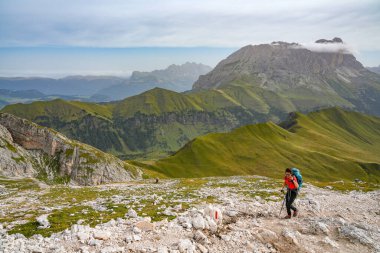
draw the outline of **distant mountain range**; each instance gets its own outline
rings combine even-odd
[[[0,89],[5,89],[13,91],[20,91],[33,90],[38,91],[46,95],[54,95],[75,96],[90,97],[98,91],[102,89],[125,81],[125,79],[117,77],[99,76],[71,76],[59,79],[34,77],[26,78],[12,78],[0,77]]]
[[[198,78],[199,76],[207,73],[213,69],[206,65],[188,62],[181,65],[171,65],[167,68],[163,70],[157,70],[150,72],[146,72],[134,71],[129,79],[125,82],[102,89],[93,96],[93,101],[97,98],[110,101],[115,100],[120,100],[130,96],[136,95],[148,90],[156,87],[163,88],[179,92],[190,90],[193,84]]]
[[[367,70],[347,50],[340,50],[325,52],[309,50],[295,43],[276,42],[276,43],[244,47],[223,60],[209,73],[201,76],[194,84],[194,89],[184,93],[179,93],[160,88],[152,89],[141,94],[118,101],[107,103],[90,103],[60,100],[27,104],[8,105],[2,111],[14,114],[60,131],[71,138],[81,141],[123,158],[134,159],[154,159],[171,154],[199,135],[215,132],[226,132],[245,125],[269,121],[279,122],[287,117],[288,113],[294,111],[307,112],[323,108],[336,106],[380,116],[380,75]],[[135,80],[141,77],[155,80],[157,74],[135,74]],[[343,43],[338,39],[318,41],[323,46],[332,43]]]
[[[380,74],[380,65],[376,67],[367,67],[367,69],[375,73]]]
[[[15,98],[21,98],[16,102],[31,102],[19,100],[22,98],[36,100],[38,99],[36,92],[40,93],[41,100],[47,100],[44,98],[51,97],[69,99],[74,99],[83,101],[102,102],[124,99],[124,98],[135,95],[156,87],[170,89],[176,91],[183,91],[191,89],[193,83],[197,80],[200,75],[208,73],[212,68],[203,64],[191,63],[188,62],[181,65],[171,65],[167,68],[163,70],[155,70],[151,72],[145,72],[133,71],[131,78],[123,78],[111,76],[69,76],[64,78],[58,79],[34,77],[26,78],[12,78],[0,77],[0,90],[8,90],[10,95]],[[13,102],[2,99],[2,94],[0,94],[0,101],[8,104]]]
[[[305,178],[321,181],[353,180],[357,178],[369,182],[380,183],[380,118],[334,108],[330,108],[307,114],[293,113],[289,115],[288,119],[278,125],[271,122],[245,126],[228,133],[210,134],[196,138],[187,144],[174,155],[157,162],[148,168],[170,177],[191,177],[245,175],[259,175],[273,177],[281,176],[286,167],[295,167],[300,168]]]
[[[10,104],[21,103],[29,103],[35,101],[46,101],[56,99],[58,98],[70,100],[81,100],[84,98],[75,96],[59,95],[46,95],[36,90],[20,90],[16,91],[4,89],[0,89],[0,109],[6,105]]]

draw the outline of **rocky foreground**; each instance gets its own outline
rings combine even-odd
[[[157,252],[161,253],[168,252],[344,252],[380,252],[380,191],[339,191],[335,189],[350,188],[352,184],[336,182],[322,188],[306,184],[296,203],[300,210],[299,217],[286,220],[278,218],[283,196],[278,192],[282,182],[262,177],[233,177],[231,178],[216,178],[172,180],[161,180],[157,185],[148,180],[132,183],[107,185],[94,187],[52,187],[30,180],[18,180],[0,179],[0,252]],[[283,209],[281,216],[286,215]]]

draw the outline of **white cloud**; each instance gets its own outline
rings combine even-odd
[[[305,41],[338,36],[361,49],[380,50],[380,8],[378,0],[365,0],[361,1],[343,0],[330,1],[324,0],[317,1],[285,0],[268,1],[236,0],[147,0],[143,1],[139,0],[64,0],[14,0],[0,2],[0,46],[35,46],[48,45],[98,47],[164,46],[230,46],[237,47],[245,45],[281,40],[288,41]]]
[[[315,52],[338,52],[346,54],[355,54],[358,52],[353,47],[345,43],[318,43],[312,42],[310,43],[301,43],[299,47],[308,49],[309,50]]]
[[[304,47],[314,51],[325,51],[346,50],[355,54],[366,65],[374,66],[379,64],[380,48],[380,0],[320,0],[316,1],[294,0],[274,0],[270,1],[250,0],[62,0],[0,0],[0,75],[46,75],[59,76],[71,73],[76,74],[109,74],[122,75],[131,70],[151,70],[165,67],[173,62],[179,64],[189,61],[202,62],[213,66],[237,48],[250,44],[269,43],[273,41],[300,42]],[[131,47],[212,47],[216,52],[209,49],[161,51],[138,50],[130,53],[113,53],[113,48],[129,48]],[[340,36],[347,44],[340,45],[317,45],[313,41],[323,38],[328,39]],[[85,51],[95,47],[98,51]],[[24,47],[32,47],[27,50],[19,49]],[[33,48],[42,48],[37,53]]]

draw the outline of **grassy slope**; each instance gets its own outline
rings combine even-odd
[[[155,88],[136,96],[131,97],[116,103],[114,111],[115,115],[119,117],[132,117],[138,112],[149,115],[150,114],[157,115],[168,112],[190,110],[203,110],[196,102],[184,95],[179,93],[159,88]]]
[[[5,107],[0,111],[13,114],[17,116],[31,120],[33,120],[38,117],[57,117],[62,121],[66,122],[77,119],[87,114],[90,114],[105,119],[110,119],[112,116],[112,110],[111,112],[112,105],[104,105],[93,103],[88,103],[76,101],[67,101],[60,99],[57,99],[49,101],[39,101],[28,104],[14,104]]]
[[[171,91],[159,88],[156,88],[143,93],[123,100],[110,103],[101,104],[72,101],[67,101],[60,99],[49,101],[41,101],[28,104],[14,104],[5,107],[2,111],[14,114],[18,116],[30,119],[42,116],[54,117],[58,117],[67,121],[75,119],[86,113],[108,119],[115,117],[123,117],[127,118],[132,117],[138,112],[148,115],[158,115],[169,112],[194,111],[214,111],[222,108],[239,107],[246,109],[250,109],[260,113],[268,113],[271,106],[275,108],[286,112],[293,111],[296,109],[290,101],[272,92],[244,84],[239,83],[216,90],[202,90],[186,94]]]
[[[137,113],[160,116],[173,111],[178,115],[192,115],[196,112],[205,111],[213,113],[215,118],[227,118],[233,127],[254,122],[264,121],[270,119],[277,121],[290,111],[303,110],[310,110],[310,104],[317,106],[318,101],[325,101],[319,97],[308,96],[301,90],[298,95],[292,94],[279,94],[259,87],[252,84],[252,80],[240,80],[214,90],[201,90],[188,93],[179,93],[163,89],[156,88],[135,96],[117,102],[98,104],[73,101],[57,100],[27,104],[16,104],[7,106],[1,111],[10,113],[34,121],[39,124],[53,128],[71,137],[117,155],[122,155],[126,154],[128,158],[148,159],[162,157],[175,151],[193,138],[206,133],[227,131],[232,128],[221,123],[193,122],[173,122],[163,123],[159,121],[154,125],[148,121],[142,121],[142,126],[139,131],[133,124],[126,123],[126,119],[133,118]],[[328,97],[328,101],[337,101],[337,99]],[[334,102],[328,103],[321,104],[333,106]],[[242,115],[246,115],[244,119]]]
[[[275,177],[281,175],[285,167],[290,166],[299,167],[306,178],[329,181],[334,180],[359,178],[368,181],[380,182],[380,127],[380,119],[353,112],[349,112],[335,108],[312,113],[307,115],[297,114],[292,126],[287,130],[271,122],[267,123],[246,126],[225,134],[209,134],[195,139],[174,155],[159,161],[149,168],[172,177],[192,177],[222,175],[253,174]]]

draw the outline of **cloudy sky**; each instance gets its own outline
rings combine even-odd
[[[126,75],[133,70],[150,70],[164,67],[172,63],[180,64],[189,61],[201,62],[212,66],[235,50],[247,44],[269,43],[278,40],[307,44],[321,38],[341,37],[354,51],[356,56],[366,66],[380,65],[380,0],[334,0],[305,1],[301,0],[276,0],[268,1],[246,0],[67,0],[0,0],[0,75],[35,75],[56,76],[70,74],[107,74]]]

